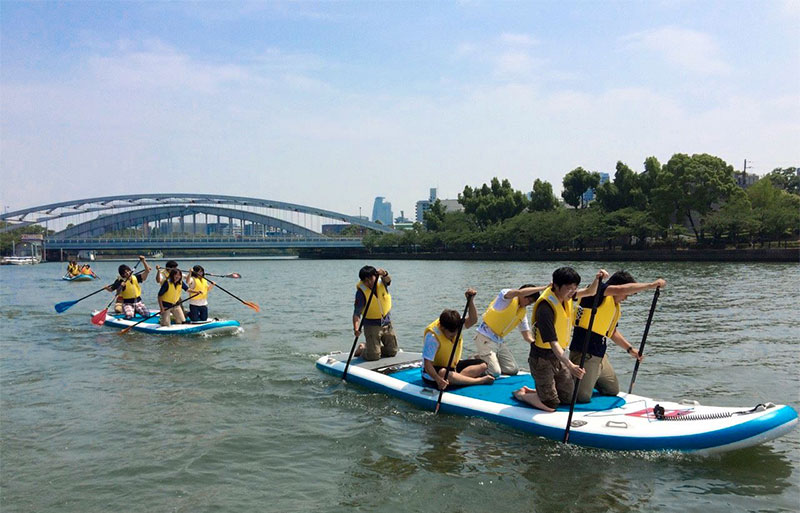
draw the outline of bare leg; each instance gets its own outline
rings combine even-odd
[[[462,376],[471,377],[475,378],[480,377],[486,373],[488,367],[486,363],[481,363],[479,364],[471,365],[463,369],[459,372]]]
[[[493,383],[495,378],[490,375],[475,377],[469,376],[462,373],[452,372],[448,375],[447,379],[450,384],[462,386],[467,385],[474,385],[489,384]],[[443,379],[445,374],[445,369],[440,369],[439,374]],[[468,369],[474,366],[471,366],[466,369]],[[480,367],[476,365],[475,367]]]
[[[513,392],[513,396],[518,400],[538,409],[549,412],[553,412],[555,410],[545,405],[539,398],[535,389],[532,389],[524,385],[522,388]]]

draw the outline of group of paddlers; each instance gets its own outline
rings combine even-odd
[[[90,264],[80,264],[75,260],[71,260],[68,262],[66,275],[70,278],[73,278],[77,276],[86,275],[91,276],[94,278],[98,278],[98,277],[91,268]]]
[[[185,323],[187,318],[181,303],[189,301],[188,319],[192,322],[207,321],[208,317],[208,293],[215,284],[205,278],[205,272],[202,266],[196,265],[189,271],[182,271],[176,261],[170,259],[163,268],[156,266],[156,281],[160,286],[158,297],[160,316],[159,322],[163,326],[170,326],[172,322]],[[131,319],[137,314],[143,317],[150,317],[150,312],[142,299],[141,283],[147,279],[152,269],[144,256],[138,256],[139,260],[145,269],[136,273],[127,265],[120,265],[118,269],[119,277],[105,289],[116,294],[116,312],[124,314],[126,319]],[[181,300],[182,291],[188,292],[188,298]]]
[[[478,316],[474,301],[477,291],[471,288],[465,291],[466,303],[464,316],[455,310],[446,309],[423,330],[422,380],[442,391],[449,386],[490,384],[501,375],[516,375],[520,370],[505,340],[516,327],[530,347],[528,362],[536,386],[535,390],[525,386],[513,392],[516,400],[546,411],[552,411],[561,404],[572,404],[575,379],[579,380],[577,402],[590,402],[594,388],[602,395],[618,395],[618,380],[606,354],[607,341],[611,340],[640,362],[643,357],[617,328],[621,312],[620,304],[629,296],[647,289],[663,288],[667,282],[662,279],[640,284],[627,271],[619,271],[610,276],[604,269],[598,270],[590,286],[579,289],[581,277],[572,267],[560,267],[553,272],[551,283],[543,287],[530,284],[500,290],[484,313],[475,333],[475,356],[462,360],[463,338],[460,332],[478,323]],[[356,340],[363,329],[365,341],[355,352],[365,360],[376,360],[397,355],[398,346],[390,315],[392,303],[388,289],[392,280],[386,270],[365,266],[359,272],[352,322]],[[532,328],[526,309],[532,304]]]

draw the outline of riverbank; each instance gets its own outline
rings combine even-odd
[[[728,262],[800,262],[800,248],[760,248],[758,249],[663,249],[629,250],[540,251],[536,252],[512,251],[494,251],[490,252],[472,251],[436,252],[365,251],[320,250],[300,252],[300,258],[340,259],[345,258],[363,258],[393,260],[462,260],[485,261],[669,261]]]

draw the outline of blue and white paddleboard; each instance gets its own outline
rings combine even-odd
[[[92,281],[97,278],[91,275],[80,274],[78,275],[73,276],[63,275],[62,280],[74,282],[81,281]]]
[[[798,424],[798,413],[790,406],[768,403],[742,408],[705,406],[693,401],[672,402],[657,400],[632,394],[621,393],[616,396],[594,396],[590,403],[576,405],[569,437],[570,443],[596,448],[620,450],[673,450],[708,454],[752,446],[780,437]],[[562,407],[551,413],[535,409],[514,399],[511,393],[525,385],[535,389],[534,381],[529,373],[521,373],[515,376],[503,376],[490,385],[478,385],[457,388],[443,393],[440,411],[485,418],[554,440],[562,441],[570,407]],[[434,410],[440,391],[425,384],[421,378],[421,354],[400,352],[397,356],[370,362],[354,357],[348,369],[347,381],[409,401],[425,409]],[[315,365],[324,372],[340,378],[343,374],[348,354],[336,352],[319,358]]]
[[[159,325],[159,316],[157,315],[136,326],[131,330],[147,333],[162,335],[178,335],[211,334],[217,335],[222,334],[232,334],[242,331],[239,321],[235,320],[213,319],[206,321],[192,322],[183,324],[174,324],[167,327]],[[132,326],[143,319],[138,315],[129,320],[118,314],[107,314],[103,325],[123,329]],[[93,313],[95,316],[98,312]]]

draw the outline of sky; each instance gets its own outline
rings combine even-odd
[[[188,192],[248,196],[302,204],[352,215],[371,214],[374,197],[384,196],[397,216],[413,217],[415,204],[437,186],[440,198],[456,198],[466,185],[479,186],[496,176],[527,192],[537,178],[550,182],[558,195],[564,174],[577,167],[613,174],[617,160],[640,172],[649,155],[665,164],[674,153],[717,155],[739,171],[748,160],[748,172],[759,174],[800,164],[800,0],[757,1],[496,1],[156,2],[114,1],[20,2],[1,0],[0,5],[0,206],[9,211],[55,202],[119,194]]]

